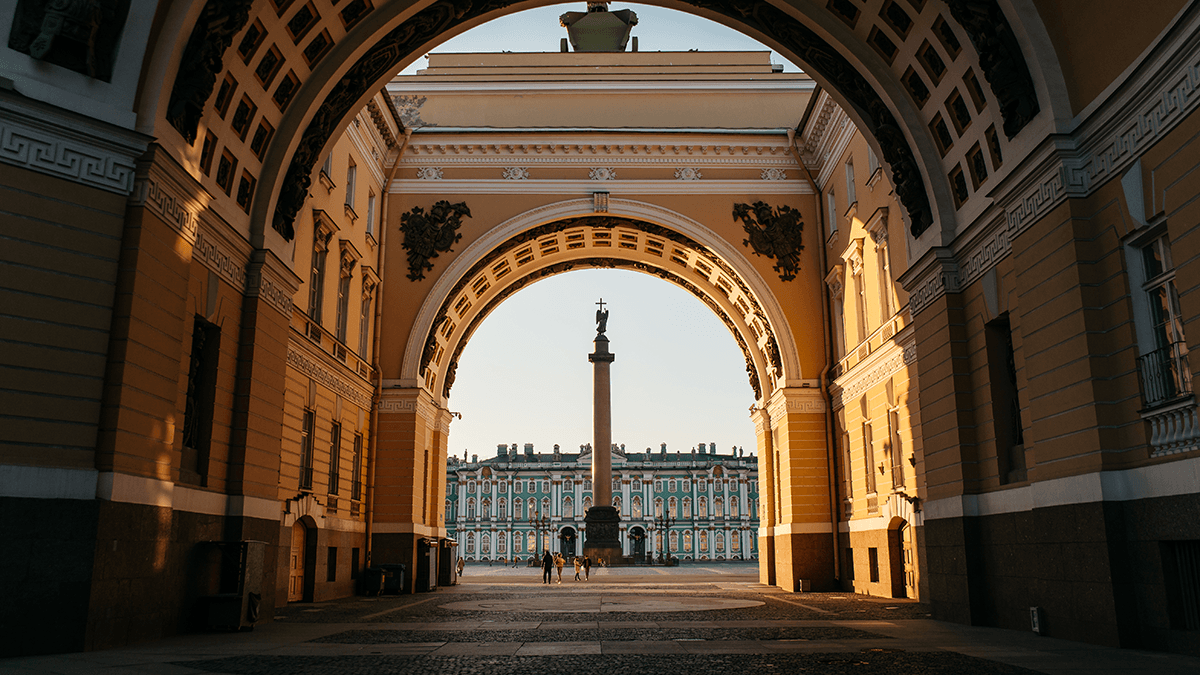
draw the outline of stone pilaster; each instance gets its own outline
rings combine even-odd
[[[777,390],[768,403],[776,465],[773,483],[778,493],[777,518],[773,531],[776,585],[791,591],[797,590],[800,580],[811,581],[813,589],[831,589],[833,585],[833,529],[831,521],[826,439],[826,407],[823,395],[815,388],[789,388]]]

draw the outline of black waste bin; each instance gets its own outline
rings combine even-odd
[[[380,567],[368,567],[365,571],[362,583],[362,594],[377,596],[385,589],[386,571]]]
[[[385,563],[377,566],[383,570],[385,576],[384,585],[384,591],[391,593],[403,593],[406,588],[406,565],[402,563]]]

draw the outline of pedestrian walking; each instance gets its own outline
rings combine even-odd
[[[585,582],[590,578],[590,571],[591,563],[590,556],[585,555],[583,559],[583,564],[585,575]]]
[[[543,584],[551,584],[551,579],[552,571],[554,564],[554,560],[551,556],[550,552],[546,549],[542,558],[543,580]]]
[[[460,556],[457,563],[457,567],[458,575],[462,577],[465,567],[465,562],[464,558]]]
[[[560,553],[555,553],[554,563],[557,570],[557,582],[561,585],[561,580],[562,572],[565,561]]]
[[[575,573],[574,578],[575,581],[580,581],[580,576],[583,566],[582,562],[580,557],[575,557],[573,562],[574,566]]]

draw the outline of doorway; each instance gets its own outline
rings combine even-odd
[[[306,574],[305,570],[307,529],[302,521],[297,520],[292,529],[290,558],[289,563],[289,569],[288,602],[298,602],[304,599],[305,578]]]
[[[560,551],[564,558],[568,560],[572,559],[576,554],[576,550],[577,534],[575,529],[571,527],[566,527],[561,531],[559,536],[560,542]]]
[[[641,561],[645,559],[646,553],[646,540],[647,536],[645,530],[640,527],[635,527],[630,530],[629,538],[631,543],[630,550],[635,561]]]

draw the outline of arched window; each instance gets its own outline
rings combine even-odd
[[[632,497],[631,516],[635,519],[641,519],[643,514],[641,497],[640,495]]]
[[[498,516],[500,520],[506,519],[507,515],[507,499],[500,498],[497,503],[498,509]]]
[[[474,520],[476,516],[476,503],[474,498],[469,498],[467,501],[467,520]]]
[[[550,493],[550,482],[547,480],[543,480],[541,483],[541,491],[544,493]]]
[[[532,520],[537,517],[536,513],[537,509],[537,501],[532,497],[528,499],[527,519]]]
[[[585,496],[582,503],[583,509],[583,514],[586,515],[586,512],[591,508],[593,504],[591,496]]]
[[[722,497],[714,497],[713,501],[714,513],[714,517],[720,518],[724,516],[723,501]]]
[[[524,535],[518,531],[514,536],[513,541],[513,554],[519,554],[523,552]]]
[[[466,553],[470,555],[475,553],[475,537],[474,533],[468,533],[466,540]]]
[[[562,518],[574,518],[574,509],[573,500],[568,496],[563,499],[562,508]]]
[[[631,491],[641,491],[641,482],[637,479],[633,479],[631,483]]]
[[[674,497],[670,497],[668,501],[668,515],[673,519],[678,517],[677,508],[677,499]]]
[[[663,488],[662,481],[657,479],[654,483],[654,488],[655,492],[662,492],[662,486]]]
[[[691,481],[687,479],[682,481],[682,490],[685,492],[689,492],[691,489]]]
[[[516,480],[514,484],[514,488],[513,489],[514,493],[519,493],[523,492],[524,481],[520,480]]]
[[[481,519],[489,519],[491,515],[491,500],[486,498],[481,501],[480,516]]]
[[[613,484],[612,488],[613,492],[619,491],[621,483],[619,478],[613,478]]]
[[[450,499],[445,500],[446,521],[453,521],[453,503]]]
[[[740,541],[741,537],[740,533],[731,533],[730,540],[730,548],[731,552],[735,553],[739,553],[741,548]]]
[[[612,506],[622,515],[628,515],[628,513],[622,510],[622,501],[620,495],[614,495],[612,499]]]
[[[541,506],[541,512],[542,516],[549,516],[551,512],[550,509],[550,498],[546,497],[542,499]]]
[[[504,554],[507,552],[506,537],[503,533],[497,534],[497,543],[496,550],[498,554]]]
[[[714,534],[715,552],[718,553],[723,553],[725,549],[724,546],[724,537],[722,532],[717,532]]]
[[[476,490],[476,485],[474,481],[469,481],[467,487],[467,493],[474,494]]]
[[[735,518],[739,517],[740,507],[740,497],[732,496],[729,503],[729,515],[731,518]]]
[[[501,481],[498,485],[498,491],[501,493],[507,493],[507,481]]]
[[[670,549],[676,551],[679,549],[678,532],[672,530],[669,535]]]
[[[682,518],[688,519],[692,517],[692,502],[690,498],[686,497],[682,500]]]
[[[689,532],[685,532],[683,536],[683,551],[690,553],[692,550],[693,541],[692,540],[692,534]]]
[[[534,480],[530,480],[528,486],[528,491],[531,495],[532,494],[536,492],[536,483]]]
[[[708,532],[703,530],[699,531],[699,549],[701,553],[708,553]]]
[[[490,494],[492,490],[491,489],[491,481],[482,481],[482,492],[486,494]]]
[[[663,517],[663,502],[661,498],[656,498],[654,504],[654,509],[655,517]]]
[[[481,535],[480,544],[480,553],[485,556],[489,555],[491,551],[490,546],[490,538],[489,534],[485,533]]]
[[[675,479],[671,479],[668,484],[668,492],[677,492],[677,482]]]
[[[513,517],[516,521],[522,519],[522,507],[523,503],[520,498],[514,498],[512,503],[513,513]]]
[[[527,535],[528,550],[532,553],[536,553],[537,551],[536,533],[531,531]]]
[[[707,498],[702,496],[698,498],[697,503],[697,518],[708,518],[708,507]]]

